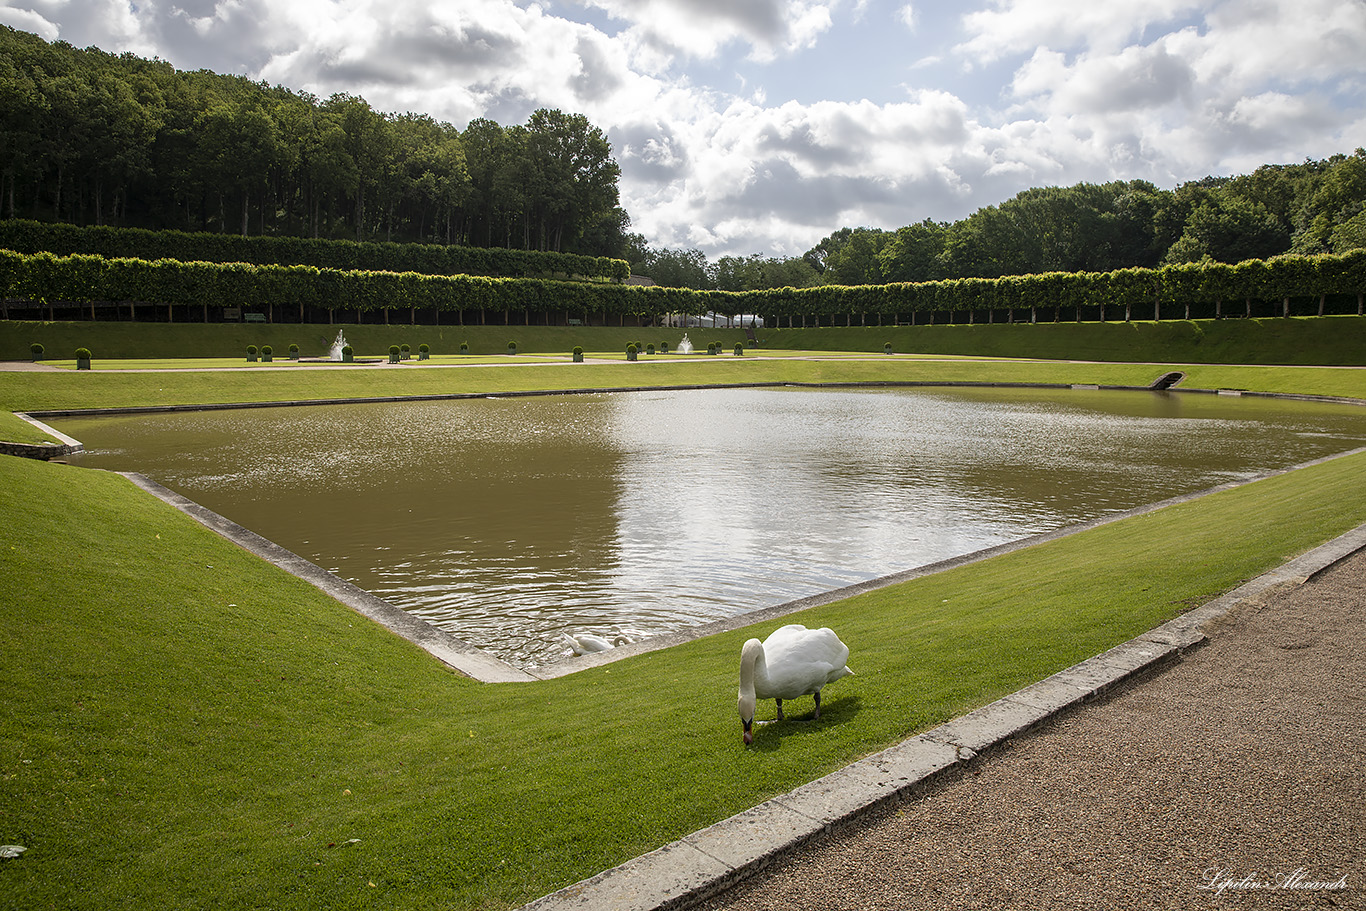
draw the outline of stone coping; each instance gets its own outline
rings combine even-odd
[[[1083,701],[1091,700],[1127,680],[1174,660],[1207,640],[1207,632],[1241,604],[1259,602],[1271,592],[1300,584],[1366,546],[1366,524],[1361,526],[1153,630],[967,714],[634,859],[524,905],[521,911],[584,911],[610,908],[616,911],[659,911],[685,907],[722,891],[814,838],[871,810],[909,796],[951,768],[969,762],[984,751]]]
[[[32,444],[0,441],[0,454],[48,460],[83,450],[83,445],[77,440],[44,423],[30,414],[22,412],[15,412],[15,416],[29,423],[44,433],[53,437],[61,442],[54,444]]]

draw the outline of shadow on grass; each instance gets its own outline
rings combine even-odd
[[[767,752],[776,751],[785,739],[819,734],[833,727],[852,721],[860,709],[862,700],[860,696],[852,694],[832,700],[822,700],[820,719],[814,718],[814,703],[807,699],[808,711],[801,714],[793,714],[790,710],[791,701],[785,701],[784,720],[769,719],[755,722],[755,733],[754,742],[749,749]]]

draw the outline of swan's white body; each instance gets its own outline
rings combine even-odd
[[[764,640],[750,639],[742,647],[738,709],[744,728],[744,741],[751,744],[753,718],[758,699],[775,698],[777,705],[778,719],[783,719],[782,700],[807,695],[815,696],[815,719],[820,717],[820,690],[827,684],[853,673],[847,665],[849,650],[833,631],[827,628],[811,630],[800,624],[791,624],[780,628]]]
[[[626,637],[620,636],[611,641],[603,637],[588,633],[583,633],[576,636],[568,633],[562,633],[564,638],[576,657],[592,652],[606,651],[629,642]]]

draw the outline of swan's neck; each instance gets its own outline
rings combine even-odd
[[[756,688],[766,688],[768,677],[763,647],[759,640],[753,639],[747,642],[742,651],[739,694],[742,700],[747,701],[752,706],[756,700]]]

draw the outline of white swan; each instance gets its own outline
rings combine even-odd
[[[820,715],[820,692],[823,686],[854,672],[846,665],[850,650],[829,627],[811,631],[801,624],[790,624],[780,628],[763,641],[751,638],[742,647],[738,709],[744,731],[744,743],[751,744],[753,740],[752,726],[757,699],[776,699],[778,719],[783,719],[782,701],[809,694],[815,697],[815,719]]]
[[[588,653],[606,651],[630,642],[625,636],[617,636],[614,640],[610,641],[606,638],[589,633],[583,633],[576,636],[568,633],[561,633],[575,656],[581,656]]]

